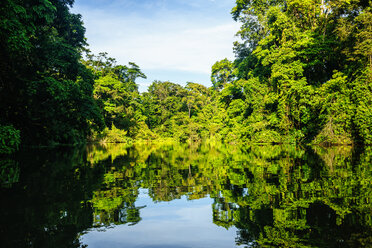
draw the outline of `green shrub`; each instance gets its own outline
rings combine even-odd
[[[115,125],[112,125],[111,129],[105,128],[102,132],[98,133],[95,133],[90,139],[93,141],[98,141],[101,143],[125,143],[129,145],[133,145],[133,139],[127,136],[127,131],[116,128]]]

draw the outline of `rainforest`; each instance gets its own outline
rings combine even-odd
[[[85,30],[80,15],[68,11],[74,1],[33,1],[7,0],[1,2],[0,49],[1,54],[0,75],[0,98],[1,118],[0,123],[1,151],[8,154],[21,145],[77,144],[92,140],[103,140],[107,142],[131,142],[135,140],[154,140],[160,138],[171,138],[178,141],[198,142],[209,139],[220,142],[247,143],[289,143],[330,145],[335,144],[371,144],[372,114],[372,42],[372,14],[370,1],[312,1],[258,1],[238,0],[231,12],[233,18],[242,25],[238,35],[241,40],[233,45],[236,58],[233,62],[222,58],[211,67],[212,86],[208,87],[194,81],[181,86],[175,82],[154,81],[146,92],[139,93],[136,79],[146,77],[137,64],[131,62],[127,65],[118,65],[115,59],[104,52],[94,55],[89,50],[84,36]]]
[[[6,247],[130,247],[156,248],[257,247],[372,247],[371,189],[372,169],[372,6],[372,0],[235,0],[233,9],[225,9],[240,26],[232,47],[235,59],[221,58],[210,66],[210,82],[177,82],[154,80],[145,92],[140,91],[138,81],[148,77],[136,62],[120,64],[114,55],[103,51],[94,54],[89,47],[82,15],[71,12],[75,0],[1,0],[0,5],[0,178],[1,216],[0,235]]]

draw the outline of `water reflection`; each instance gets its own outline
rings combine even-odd
[[[158,244],[164,247],[249,247],[367,247],[372,245],[372,225],[371,210],[372,188],[371,147],[356,149],[350,147],[316,148],[301,148],[293,146],[247,146],[205,145],[190,148],[184,145],[146,144],[129,147],[111,144],[106,146],[95,145],[88,148],[22,152],[15,158],[3,158],[1,166],[1,198],[6,200],[1,204],[1,235],[8,238],[3,240],[4,247],[94,247],[138,247],[154,247]],[[177,237],[173,229],[188,234],[188,241]],[[149,214],[158,211],[164,214],[155,221]],[[145,234],[150,237],[147,244],[137,240]],[[124,245],[122,239],[116,241],[114,233],[126,237]],[[191,210],[194,217],[190,219],[183,219]],[[158,237],[163,237],[172,243],[160,242]],[[197,213],[192,204],[200,204]],[[178,218],[173,217],[176,209]],[[186,221],[193,219],[197,222]]]
[[[5,167],[9,171],[19,171],[12,181],[2,173],[0,178],[2,185],[0,192],[1,202],[0,213],[1,225],[0,229],[1,241],[1,247],[81,247],[78,234],[92,226],[92,209],[88,201],[92,196],[92,192],[100,186],[104,172],[102,168],[88,166],[84,156],[83,149],[62,149],[58,150],[43,150],[23,152],[14,158],[6,158],[12,161],[13,168]]]

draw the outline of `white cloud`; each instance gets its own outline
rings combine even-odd
[[[212,65],[218,60],[225,58],[233,59],[232,45],[235,38],[234,36],[240,26],[229,17],[229,9],[226,9],[226,17],[220,18],[187,11],[183,13],[170,10],[158,9],[152,13],[131,13],[121,14],[107,10],[89,9],[77,6],[74,11],[82,14],[87,32],[88,41],[91,50],[95,53],[106,51],[120,63],[125,64],[129,61],[135,62],[144,70],[176,70],[209,74]]]

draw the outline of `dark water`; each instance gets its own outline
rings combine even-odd
[[[163,145],[156,146],[140,145],[130,148],[118,145],[24,151],[13,157],[4,157],[0,159],[1,198],[0,217],[1,247],[88,247],[164,248],[292,247],[372,247],[372,147],[356,149],[350,147],[318,148],[302,148],[291,146],[249,146],[243,147],[219,145],[188,148],[182,145]]]

